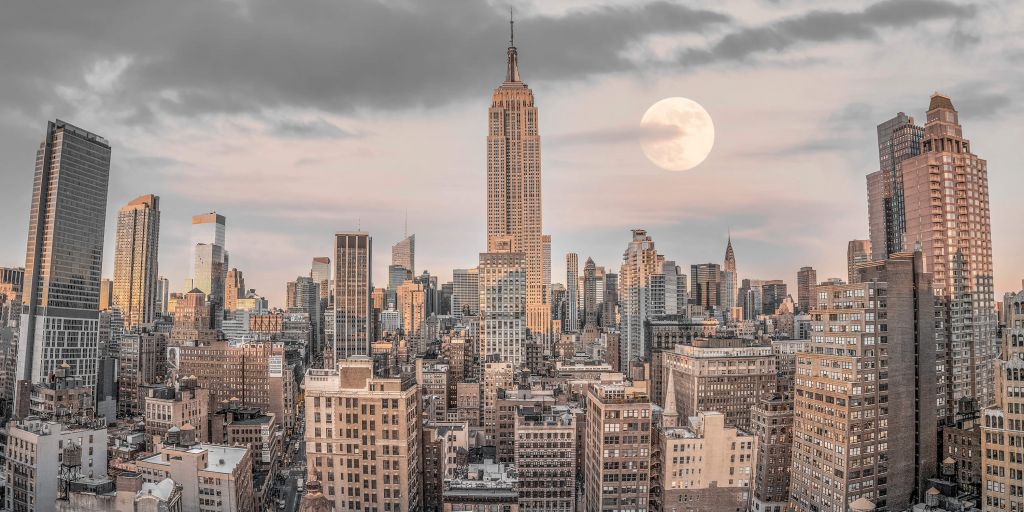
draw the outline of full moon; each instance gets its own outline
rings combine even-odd
[[[674,171],[684,171],[694,168],[704,161],[713,147],[715,134],[714,125],[709,114],[698,102],[682,97],[670,97],[659,101],[651,106],[642,117],[641,124],[643,135],[641,142],[642,149],[647,158],[655,165],[664,169]]]

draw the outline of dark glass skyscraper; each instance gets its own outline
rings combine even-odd
[[[877,132],[879,159],[879,170],[868,175],[869,215],[869,227],[874,259],[885,259],[891,254],[907,250],[903,246],[903,235],[906,230],[902,169],[901,163],[905,160],[920,154],[921,142],[924,136],[924,128],[915,124],[914,119],[901,112],[894,117],[878,125]]]
[[[18,354],[17,379],[39,383],[64,362],[69,363],[71,375],[81,378],[87,386],[95,386],[97,370],[100,285],[111,150],[109,143],[104,138],[56,119],[48,124],[46,136],[37,153],[27,247],[24,303]]]

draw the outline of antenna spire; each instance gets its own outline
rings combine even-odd
[[[514,26],[513,9],[510,5],[510,41],[509,46],[514,48]]]
[[[406,239],[408,236],[408,211],[406,208],[405,213],[404,230],[403,235]]]

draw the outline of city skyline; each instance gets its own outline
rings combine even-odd
[[[19,210],[15,170],[0,194],[11,224],[28,212],[24,266],[0,266],[0,511],[142,510],[436,512],[482,510],[537,512],[1024,512],[1024,286],[1020,236],[1019,105],[1010,93],[1024,84],[1024,7],[1006,0],[872,0],[860,4],[759,0],[693,5],[682,0],[528,0],[533,3],[385,0],[277,5],[269,0],[232,0],[222,5],[186,0],[173,8],[132,4],[86,11],[9,8],[0,19],[0,45],[31,43],[0,56],[15,74],[0,116],[0,151],[18,135],[19,117],[47,120],[27,194],[30,204]],[[82,81],[31,74],[54,66],[83,74]],[[402,213],[400,236],[392,231],[391,209]],[[317,51],[337,45],[334,61]],[[490,45],[504,32],[503,53]]]
[[[935,89],[950,95],[977,147],[992,167],[992,216],[996,295],[1019,284],[1013,255],[1024,249],[1024,241],[1013,235],[1013,220],[1023,213],[1011,194],[1024,178],[1005,170],[1013,168],[1012,142],[1021,132],[1011,121],[1019,106],[1010,94],[1021,78],[1012,63],[1024,56],[1019,43],[1010,40],[1019,6],[999,2],[989,7],[924,0],[911,15],[894,1],[821,7],[834,13],[834,34],[818,37],[802,31],[816,14],[797,4],[751,2],[749,12],[690,9],[672,4],[573,6],[571,2],[515,6],[521,71],[535,91],[542,114],[545,231],[552,235],[552,255],[575,252],[613,268],[632,228],[647,229],[666,256],[684,266],[719,259],[728,228],[743,265],[741,278],[783,279],[793,287],[800,266],[815,266],[821,279],[845,275],[842,247],[850,239],[868,237],[863,176],[877,169],[873,127],[901,111],[923,120],[927,98]],[[377,92],[347,81],[334,92],[320,91],[329,77],[308,75],[316,91],[288,96],[271,76],[254,75],[251,97],[242,92],[237,106],[217,100],[236,77],[213,84],[192,79],[192,70],[164,88],[177,101],[153,99],[138,88],[162,73],[146,63],[154,59],[174,70],[191,45],[163,31],[155,38],[174,51],[164,54],[146,44],[107,53],[105,37],[68,31],[80,43],[75,64],[63,70],[14,58],[31,50],[18,35],[39,23],[33,12],[14,11],[1,22],[12,102],[16,106],[0,118],[0,150],[10,156],[0,167],[7,184],[0,199],[17,211],[26,210],[33,146],[42,135],[38,119],[58,117],[106,136],[113,148],[103,277],[113,276],[113,227],[117,206],[145,193],[161,195],[161,272],[176,289],[189,272],[188,218],[213,209],[231,219],[231,266],[246,272],[247,283],[277,306],[284,304],[284,282],[306,273],[310,256],[330,254],[333,232],[361,228],[387,247],[401,239],[405,210],[413,217],[408,232],[419,234],[419,267],[447,280],[452,268],[471,267],[485,241],[482,189],[485,180],[481,110],[502,73],[508,16],[503,7],[471,6],[449,35],[418,28],[409,36],[422,43],[410,54],[447,51],[439,71],[402,60],[383,72],[420,72],[422,90],[391,89]],[[717,141],[708,160],[692,171],[673,173],[657,169],[643,158],[636,128],[646,107],[665,96],[692,97],[706,107],[716,121]],[[245,39],[261,26],[269,37],[282,37],[285,27],[271,23],[272,7],[253,2],[245,13],[210,6],[209,17]],[[930,48],[936,40],[943,51],[969,58],[1000,79],[996,83],[974,69],[939,68],[911,59],[914,47]],[[446,26],[434,13],[411,7],[391,13],[394,24]],[[389,189],[357,198],[343,185],[378,177],[396,178]],[[755,81],[773,100],[727,93],[732,80]],[[222,58],[253,56],[239,47],[192,61],[214,66]],[[23,84],[46,79],[56,82],[44,102]],[[4,244],[0,256],[8,266],[20,266],[20,244]],[[0,226],[0,239],[24,239],[24,221]],[[417,135],[408,151],[397,152],[384,141]],[[309,40],[310,49],[353,46],[344,40]],[[610,94],[618,100],[596,114],[585,106]],[[564,60],[584,43],[592,55],[570,66]],[[750,48],[767,33],[780,35],[767,52]],[[374,283],[386,283],[386,262],[378,250]],[[607,190],[615,190],[623,199],[592,209]],[[799,76],[813,77],[814,88],[788,87]],[[367,16],[393,8],[359,3]],[[203,99],[213,101],[204,115],[193,115]],[[909,47],[907,52],[885,53],[891,43]],[[811,190],[828,190],[824,200],[807,194]],[[608,24],[601,35],[586,26]],[[733,193],[715,196],[713,186]],[[403,153],[417,154],[415,167]],[[265,113],[252,106],[265,100]],[[167,12],[171,24],[182,16]],[[241,145],[260,148],[241,153]]]

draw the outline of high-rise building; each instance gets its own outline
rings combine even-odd
[[[481,324],[480,331],[481,361],[487,361],[491,358],[510,363],[517,368],[524,362],[526,337],[525,310],[525,259],[522,253],[514,252],[491,252],[480,254],[478,276],[480,299]]]
[[[731,234],[728,238],[722,269],[723,274],[720,286],[724,293],[720,293],[718,304],[723,311],[727,312],[738,305],[738,276],[734,251],[731,241]]]
[[[647,350],[644,335],[644,321],[650,316],[647,307],[649,302],[650,282],[652,276],[661,272],[665,258],[657,252],[654,242],[644,229],[633,229],[632,239],[623,254],[623,261],[618,275],[619,297],[621,304],[621,317],[620,364],[624,367],[636,360],[643,359]]]
[[[142,324],[152,323],[157,313],[157,301],[158,267],[157,263],[160,219],[159,198],[151,194],[138,197],[120,209],[118,215],[114,267],[113,305],[122,311],[125,329],[130,330]]]
[[[226,272],[224,292],[224,302],[223,306],[225,311],[235,311],[238,307],[238,300],[246,298],[246,288],[243,273],[235,267]]]
[[[164,317],[168,316],[171,312],[169,305],[170,283],[166,277],[160,276],[157,281],[156,286],[156,295],[157,305],[156,310],[158,315]]]
[[[567,333],[578,332],[580,328],[579,315],[579,274],[578,255],[575,253],[566,253],[566,316],[562,323],[562,330]]]
[[[168,338],[164,333],[141,332],[126,334],[121,340],[118,355],[118,374],[117,417],[132,418],[143,415],[145,397],[142,387],[162,382],[165,376]]]
[[[630,510],[639,511],[649,510],[649,502],[651,487],[652,406],[645,388],[628,383],[607,381],[591,383],[586,392],[586,423],[584,457],[585,488],[583,497],[585,510],[589,512]]]
[[[762,282],[762,302],[763,306],[762,313],[766,315],[774,315],[779,308],[785,302],[789,295],[787,284],[781,280],[767,280]]]
[[[720,282],[723,275],[721,268],[718,264],[712,263],[691,265],[690,285],[691,289],[691,297],[696,305],[700,306],[708,310],[718,308],[721,301],[718,295],[722,289]]]
[[[113,305],[114,284],[112,280],[103,278],[100,282],[99,309],[102,311],[112,309]]]
[[[605,272],[604,290],[601,313],[601,327],[610,327],[618,325],[618,320],[617,316],[619,303],[618,290],[618,273]]]
[[[336,510],[365,510],[371,507],[400,512],[412,512],[425,508],[421,494],[422,463],[421,454],[421,419],[418,389],[414,378],[382,378],[374,376],[372,359],[354,358],[340,361],[334,369],[308,369],[305,380],[305,444],[307,463],[307,480],[319,482]]]
[[[507,54],[505,80],[494,92],[488,114],[487,153],[487,253],[503,252],[502,246],[509,243],[511,252],[522,253],[524,261],[526,300],[526,325],[533,334],[547,334],[550,329],[550,308],[544,282],[544,247],[542,224],[541,157],[538,108],[534,105],[533,91],[520,79],[517,50],[511,39]]]
[[[100,285],[111,149],[106,139],[58,120],[48,123],[47,134],[37,153],[29,224],[23,300],[16,379],[37,383],[43,381],[63,362],[69,363],[71,376],[80,378],[88,386],[95,386],[97,371]]]
[[[406,269],[410,275],[416,275],[415,270],[415,234],[411,234],[392,246],[392,265],[399,266]]]
[[[847,254],[848,282],[852,283],[855,273],[854,266],[872,260],[872,245],[870,240],[852,240],[848,242]]]
[[[1006,294],[1003,301],[1005,320],[1001,357],[996,367],[995,404],[984,411],[981,429],[981,464],[985,469],[981,473],[983,480],[981,487],[983,495],[982,511],[1024,511],[1024,495],[1021,481],[1024,476],[1022,449],[1024,445],[1024,291]]]
[[[331,285],[331,262],[329,257],[313,257],[310,273],[311,278],[320,285],[321,301],[325,306],[332,295],[333,289]]]
[[[542,282],[547,294],[550,295],[550,288],[552,283],[551,264],[551,235],[542,235]]]
[[[228,260],[225,245],[226,217],[215,212],[210,212],[193,216],[192,221],[192,247],[193,255],[191,276],[191,283],[185,290],[195,288],[201,290],[206,295],[209,302],[216,304],[217,316],[224,306],[224,290]]]
[[[812,267],[806,266],[800,268],[797,274],[797,282],[798,304],[800,312],[805,313],[810,311],[813,306],[814,301],[813,292],[813,288],[817,283],[817,271]]]
[[[583,304],[583,321],[585,325],[596,325],[598,317],[598,306],[599,308],[598,295],[597,268],[593,260],[589,256],[584,266],[582,294]]]
[[[944,337],[947,344],[945,352],[947,389],[947,414],[951,414],[952,405],[962,398],[972,398],[982,406],[994,402],[993,363],[998,351],[997,328],[994,311],[992,252],[987,163],[970,151],[970,142],[963,137],[957,113],[948,97],[936,94],[931,97],[920,155],[902,162],[906,225],[903,250],[911,250],[910,244],[920,243],[927,267],[934,277],[934,285],[947,309]],[[941,203],[944,221],[935,222],[936,206]]]
[[[453,269],[453,276],[452,314],[456,319],[461,320],[466,316],[479,316],[480,310],[480,293],[477,267],[468,269]]]
[[[793,397],[778,394],[762,398],[751,411],[752,432],[756,438],[756,447],[754,475],[751,482],[752,490],[750,510],[754,512],[785,512],[789,498],[790,486],[790,473],[792,464],[793,422]]]
[[[422,284],[412,281],[407,281],[396,289],[396,302],[397,308],[402,318],[402,324],[405,335],[410,344],[410,348],[415,348],[418,353],[426,348],[417,344],[423,342],[421,335],[421,326],[426,319],[427,313],[426,293]]]
[[[746,278],[742,280],[742,284],[739,291],[739,295],[740,305],[743,309],[743,320],[753,320],[762,314],[764,308],[763,303],[763,280]]]
[[[790,506],[795,511],[840,511],[861,498],[872,503],[877,511],[902,511],[923,500],[937,467],[937,411],[935,321],[936,308],[931,275],[925,272],[921,251],[899,254],[861,266],[854,284],[821,285],[816,288],[817,303],[811,314],[812,332],[808,350],[797,355],[796,368]]]
[[[877,134],[879,157],[879,170],[868,175],[869,229],[872,253],[872,259],[885,259],[888,255],[906,250],[903,236],[906,230],[906,216],[902,162],[921,154],[921,143],[924,137],[924,129],[914,123],[914,119],[901,112],[893,118],[884,122],[877,126]]]
[[[372,283],[372,238],[367,232],[340,232],[335,235],[334,256],[334,300],[333,304],[334,324],[331,357],[340,360],[356,355],[370,355],[370,343],[373,341],[371,296],[373,288]]]

